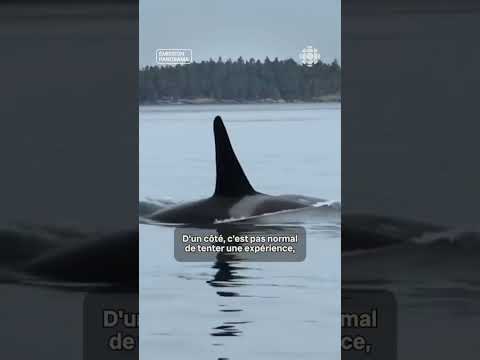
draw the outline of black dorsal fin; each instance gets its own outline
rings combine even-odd
[[[214,196],[223,196],[236,197],[255,194],[257,193],[252,187],[241,166],[234,152],[227,133],[226,129],[220,116],[216,116],[214,122],[215,149],[216,153],[216,184]]]

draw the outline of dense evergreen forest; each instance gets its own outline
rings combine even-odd
[[[263,62],[252,59],[245,61],[240,57],[237,61],[230,60],[224,61],[220,58],[216,61],[211,60],[185,65],[154,67],[149,66],[140,70],[139,79],[139,100],[140,104],[174,101],[181,99],[202,99],[221,102],[226,101],[263,101],[267,100],[278,101],[320,101],[328,99],[335,99],[339,101],[341,68],[335,60],[330,64],[320,62],[310,67],[298,64],[292,59],[280,60],[276,58],[272,61],[267,57]]]

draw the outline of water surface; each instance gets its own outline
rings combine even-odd
[[[337,207],[328,212],[328,216],[309,212],[291,219],[292,223],[305,227],[307,234],[307,259],[300,263],[220,262],[204,263],[179,263],[173,257],[173,227],[140,225],[140,355],[143,360],[165,357],[191,360],[193,352],[197,359],[338,359],[340,354],[340,213]],[[270,105],[221,105],[140,107],[140,199],[159,203],[188,201],[212,195],[215,182],[214,145],[212,122],[215,115],[221,115],[229,132],[232,144],[245,171],[255,189],[270,194],[296,193],[340,202],[340,106],[336,104],[274,104]],[[290,220],[281,218],[282,223]]]

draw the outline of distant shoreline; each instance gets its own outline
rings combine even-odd
[[[289,100],[289,101],[282,99],[275,100],[275,99],[247,100],[221,100],[209,98],[183,99],[178,99],[174,100],[170,99],[152,101],[148,102],[140,102],[139,105],[142,106],[171,105],[203,105],[222,104],[226,105],[231,104],[235,105],[240,104],[294,104],[296,103],[301,104],[324,103],[341,103],[341,96],[336,94],[331,95],[327,95],[311,100]]]

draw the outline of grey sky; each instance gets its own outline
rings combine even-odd
[[[235,59],[239,57],[261,59],[266,57],[284,59],[290,57],[297,61],[299,52],[307,45],[311,45],[319,49],[322,61],[331,62],[334,58],[341,60],[341,13],[340,0],[299,0],[295,1],[257,0],[230,1],[222,0],[190,0],[176,1],[140,0],[140,54],[139,62],[141,67],[155,64],[155,50],[159,48],[192,48],[194,61],[206,60],[219,57]]]

